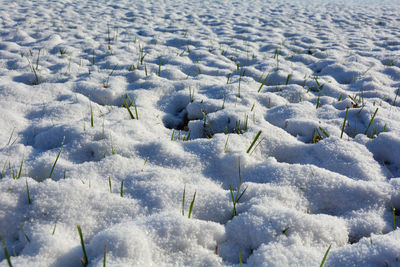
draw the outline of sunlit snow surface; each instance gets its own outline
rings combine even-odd
[[[106,247],[106,266],[239,266],[241,257],[244,266],[318,266],[330,245],[326,266],[400,266],[400,232],[394,229],[393,208],[400,209],[400,52],[400,3],[396,1],[148,1],[127,1],[0,1],[0,230],[14,266],[80,266],[83,255],[77,225],[81,226],[90,266],[102,266]],[[244,192],[236,207],[237,215],[232,218],[233,205],[230,187],[235,198],[241,178],[240,194]],[[0,266],[8,266],[3,249],[0,249]],[[65,141],[51,178],[50,174],[64,137]],[[262,131],[249,153],[245,153],[260,130]],[[133,120],[124,105],[122,95],[130,107]],[[196,195],[190,220],[189,211],[195,191]],[[185,191],[184,217],[182,213],[182,198]],[[400,218],[395,211],[396,224],[400,226]]]

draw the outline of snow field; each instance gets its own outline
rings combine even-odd
[[[0,175],[0,234],[5,245],[0,252],[0,266],[8,266],[8,260],[15,266],[80,266],[83,253],[77,225],[81,226],[89,266],[103,266],[105,247],[107,266],[255,266],[312,266],[320,264],[329,246],[326,266],[395,266],[399,264],[400,251],[398,226],[400,203],[400,115],[399,111],[400,65],[400,6],[398,1],[238,1],[208,1],[187,3],[183,1],[72,1],[54,2],[42,0],[31,2],[2,0],[0,10]]]

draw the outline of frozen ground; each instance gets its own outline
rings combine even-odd
[[[364,1],[164,1],[0,1],[0,232],[14,266],[79,266],[83,253],[77,227],[81,227],[90,266],[102,266],[106,247],[106,266],[239,266],[241,261],[246,266],[319,266],[329,246],[326,266],[400,266],[400,231],[394,230],[399,220],[400,196],[400,1]],[[0,266],[8,266],[3,247],[0,251]],[[234,199],[241,197],[234,208],[230,188]],[[191,216],[189,210],[195,193]]]

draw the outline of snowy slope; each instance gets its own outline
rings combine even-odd
[[[50,266],[80,266],[83,251],[77,225],[81,227],[89,265],[96,266],[133,266],[303,266],[319,266],[328,248],[325,266],[400,266],[400,231],[394,230],[400,223],[400,111],[400,1],[135,1],[2,1],[0,5],[0,231],[3,247],[0,251],[0,266]]]

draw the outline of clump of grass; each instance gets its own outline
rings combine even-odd
[[[56,158],[54,163],[50,172],[49,178],[51,179],[54,171],[55,167],[60,155],[64,144],[65,139],[65,135],[61,144],[61,146]]]
[[[313,136],[312,142],[313,144],[317,143],[323,139],[322,135],[323,134],[327,137],[329,137],[329,135],[323,128],[319,126],[315,131],[314,138]],[[321,130],[322,134],[320,133]]]
[[[237,212],[236,207],[242,196],[243,196],[247,189],[247,186],[240,194],[240,190],[242,185],[242,179],[240,165],[240,157],[238,160],[238,167],[239,179],[239,183],[235,196],[231,185],[229,186],[230,188],[230,193],[233,205],[232,214],[232,218],[237,215]]]
[[[135,71],[136,69],[135,65],[133,64],[129,66],[128,71],[131,72]]]
[[[77,225],[78,232],[80,237],[81,245],[83,253],[83,258],[80,259],[82,264],[84,267],[88,266],[88,260],[86,251],[84,242],[82,233],[81,226],[79,225]]]
[[[118,64],[114,66],[112,70],[107,77],[106,82],[103,83],[103,87],[106,88],[110,87],[109,86],[109,81],[110,77],[111,77],[118,66]]]
[[[58,49],[61,56],[65,55],[67,53],[67,49],[65,48],[58,47],[60,48]]]
[[[130,107],[127,102],[124,96],[122,96],[123,101],[124,105],[128,112],[131,118],[131,119],[135,119],[134,115],[133,114],[130,109]]]
[[[182,216],[185,216],[185,197],[186,191],[186,187],[185,185],[182,197]],[[194,204],[196,195],[196,190],[193,197],[193,198],[189,207],[189,210],[188,217],[190,220],[191,216]]]
[[[378,109],[377,107],[374,113],[371,117],[371,119],[364,133],[366,135],[370,126],[371,126],[372,123],[373,126],[373,130],[371,133],[371,139],[375,133],[375,129],[374,128],[373,121],[378,111]]]
[[[144,48],[139,45],[139,55],[140,65],[144,65],[143,64],[144,59],[147,54],[144,52]],[[146,75],[147,77],[147,74]]]
[[[27,59],[31,70],[34,75],[34,80],[32,81],[32,85],[38,85],[39,83],[39,76],[37,72],[37,68],[35,68],[31,62],[28,57],[26,57]]]
[[[190,103],[194,102],[194,89],[192,90],[190,86],[189,89],[189,99]]]

